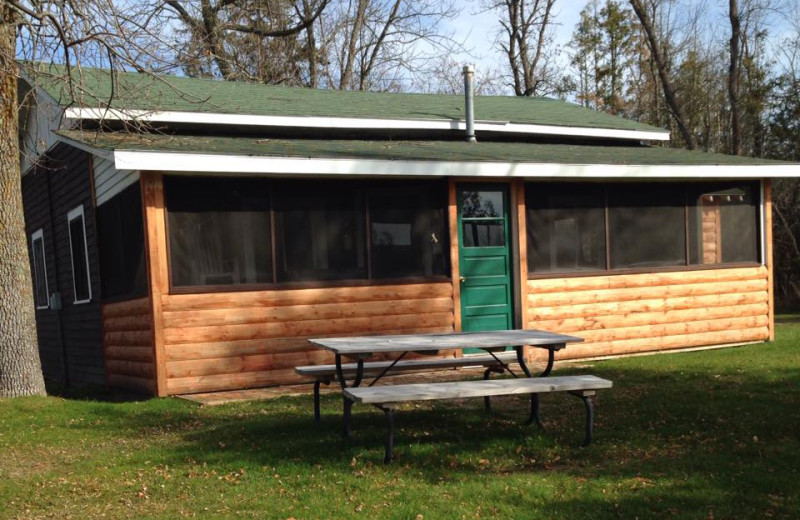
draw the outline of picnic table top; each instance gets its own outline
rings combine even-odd
[[[308,339],[311,343],[339,354],[365,354],[382,352],[425,351],[434,351],[452,349],[480,349],[521,346],[526,345],[559,349],[569,343],[584,342],[583,338],[538,330],[506,330],[502,331],[459,332],[449,333],[345,337]]]

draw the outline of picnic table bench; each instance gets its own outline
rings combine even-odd
[[[527,394],[531,394],[531,403],[530,414],[526,424],[536,423],[542,427],[538,409],[539,405],[538,395],[544,393],[567,392],[582,399],[586,409],[586,420],[584,446],[591,443],[594,417],[592,397],[598,389],[612,388],[612,382],[592,375],[580,375],[539,378],[488,380],[394,385],[390,386],[348,388],[344,390],[345,396],[354,402],[371,404],[384,411],[388,428],[386,440],[384,462],[388,463],[393,459],[394,427],[393,409],[400,403],[424,401]]]
[[[370,384],[371,386],[384,376],[417,371],[452,368],[485,367],[484,379],[488,379],[491,373],[504,373],[508,365],[516,360],[516,352],[499,352],[492,355],[477,355],[456,357],[368,362],[364,362],[362,377],[375,378]],[[296,367],[295,372],[302,376],[314,379],[314,412],[315,422],[320,422],[320,389],[321,383],[327,385],[338,379],[337,374],[337,367],[334,363],[324,365],[313,365]],[[342,379],[354,378],[358,371],[357,363],[341,364]],[[487,397],[484,404],[490,410],[490,403]]]

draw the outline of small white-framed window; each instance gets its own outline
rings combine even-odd
[[[43,229],[40,228],[31,235],[31,242],[33,266],[34,296],[36,307],[38,309],[45,309],[49,308],[49,291],[47,279],[47,275],[45,249],[43,235]]]
[[[90,302],[92,297],[88,253],[83,204],[68,212],[67,216],[70,242],[71,261],[72,271],[74,303],[79,304]]]

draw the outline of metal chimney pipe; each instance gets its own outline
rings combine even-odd
[[[464,79],[465,101],[466,131],[466,141],[472,143],[476,142],[474,127],[474,90],[473,86],[474,68],[472,65],[465,65],[463,68]]]

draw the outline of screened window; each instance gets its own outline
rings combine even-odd
[[[367,276],[365,222],[362,191],[346,183],[321,182],[307,183],[286,182],[276,184],[274,189],[276,205],[276,242],[277,282],[341,280],[363,278]]]
[[[167,177],[165,183],[172,285],[176,287],[406,278],[448,275],[448,256],[445,185],[441,182],[401,183],[338,181],[293,181],[257,179],[226,179]]]
[[[373,278],[389,278],[443,276],[447,274],[447,263],[445,251],[446,218],[444,204],[446,194],[441,184],[422,184],[413,186],[395,185],[371,189],[368,194],[372,272]]]
[[[33,265],[33,272],[35,295],[36,309],[45,309],[49,307],[49,292],[47,278],[45,250],[43,236],[43,230],[39,229],[31,235],[31,241]]]
[[[67,216],[70,245],[74,303],[78,304],[89,302],[92,296],[88,258],[88,251],[86,239],[85,223],[83,206],[81,205],[69,212]]]
[[[576,183],[529,183],[526,187],[528,258],[529,272],[533,275],[551,272],[591,271],[746,263],[760,262],[759,187],[757,183],[653,183],[600,184]]]
[[[690,264],[701,264],[757,262],[759,258],[758,235],[759,220],[758,205],[758,186],[753,184],[744,185],[727,183],[704,184],[689,186]]]
[[[147,292],[143,221],[140,184],[135,183],[113,197],[97,208],[97,229],[100,260],[100,278],[103,299],[144,296]]]
[[[606,268],[606,255],[604,209],[605,192],[602,185],[572,184],[529,184],[526,188],[528,252],[531,265],[530,270],[537,273],[591,270],[601,270]]]
[[[608,190],[610,267],[613,269],[686,265],[686,231],[685,198],[683,185],[654,184],[619,184]]]
[[[272,265],[270,235],[270,198],[268,186],[256,179],[225,179],[178,177],[169,177],[164,180],[168,215],[171,281],[175,287],[268,283],[272,281]]]

